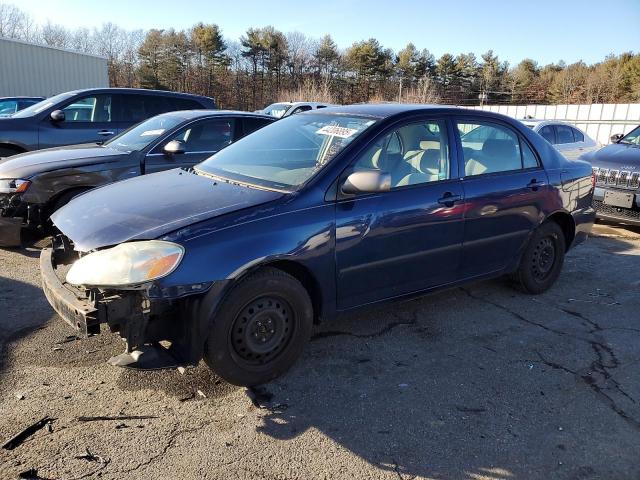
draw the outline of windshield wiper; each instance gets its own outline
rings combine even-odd
[[[281,192],[285,193],[289,193],[288,191],[271,188],[260,185],[244,182],[239,181],[220,176],[207,172],[193,168],[192,173],[197,175],[201,175],[209,178],[227,183],[256,189],[261,190]]]

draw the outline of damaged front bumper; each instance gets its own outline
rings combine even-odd
[[[96,289],[81,290],[63,282],[56,273],[56,251],[51,248],[46,248],[41,251],[40,264],[43,290],[48,301],[61,318],[77,331],[86,336],[100,333],[100,324],[105,323],[116,328],[124,320],[133,320],[144,313],[143,303],[149,303],[143,293],[135,291],[127,292],[123,295],[108,295]]]
[[[126,343],[125,355],[153,346],[164,340],[170,343],[169,354],[180,364],[196,364],[202,356],[208,325],[206,320],[211,318],[211,306],[218,304],[224,284],[202,286],[197,294],[184,294],[194,288],[179,288],[163,289],[154,284],[135,290],[80,288],[69,284],[63,279],[65,270],[79,257],[66,239],[62,241],[57,237],[52,248],[43,248],[40,258],[42,288],[49,303],[63,320],[82,335],[87,336],[101,333],[101,324],[106,324],[111,332],[117,332]],[[135,368],[162,368],[159,364],[151,367],[130,365]]]
[[[27,203],[22,200],[21,194],[0,194],[0,247],[15,247],[21,245],[22,233],[23,229],[38,229],[41,225],[41,206]]]

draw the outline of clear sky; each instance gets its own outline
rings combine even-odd
[[[31,15],[39,22],[49,21],[71,27],[93,27],[109,21],[128,29],[170,28],[185,29],[199,21],[219,24],[226,38],[237,39],[250,27],[272,25],[283,32],[298,31],[317,38],[329,32],[341,49],[359,40],[375,37],[383,46],[398,50],[411,41],[420,49],[427,48],[437,57],[447,52],[454,54],[472,52],[478,55],[490,49],[513,64],[528,56],[542,64],[565,60],[568,64],[581,59],[588,63],[599,61],[607,54],[628,51],[640,52],[640,0],[437,0],[323,0],[314,2],[306,0],[222,0],[20,0],[13,3]]]

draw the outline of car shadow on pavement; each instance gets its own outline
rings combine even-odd
[[[621,474],[604,459],[621,451],[631,452],[639,434],[640,407],[630,394],[608,391],[620,386],[611,378],[619,364],[612,349],[632,349],[629,357],[620,354],[619,366],[640,362],[637,347],[640,330],[628,317],[629,332],[616,332],[621,311],[640,308],[640,298],[622,292],[617,303],[591,301],[603,295],[600,286],[614,296],[625,288],[625,278],[610,279],[617,267],[624,278],[627,260],[618,256],[634,248],[632,243],[613,238],[595,240],[598,252],[603,249],[616,259],[610,270],[587,271],[595,245],[568,256],[566,271],[556,286],[543,296],[529,296],[514,291],[502,280],[484,282],[351,316],[322,326],[315,334],[303,360],[286,377],[267,386],[274,400],[257,431],[272,438],[294,442],[308,430],[317,430],[370,464],[405,479],[414,476],[433,478],[595,478],[602,475],[612,478]],[[627,453],[621,463],[628,466],[633,454]],[[629,382],[632,392],[638,390],[637,382]],[[584,303],[571,302],[586,297]]]
[[[0,275],[0,373],[4,370],[7,359],[6,344],[20,339],[31,334],[35,330],[42,328],[53,315],[53,311],[48,304],[40,288],[31,284],[5,277]]]

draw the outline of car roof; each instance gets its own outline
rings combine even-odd
[[[573,125],[567,122],[558,120],[546,119],[536,119],[526,118],[524,119],[518,119],[519,121],[528,126],[549,125],[555,125],[557,124],[570,126],[574,128],[578,128]]]
[[[325,102],[311,102],[300,101],[296,102],[283,102],[281,103],[286,103],[291,105],[292,106],[306,105],[313,106],[324,105],[331,106],[335,104],[333,104]]]
[[[107,87],[103,88],[91,88],[74,90],[67,92],[62,92],[60,93],[78,94],[90,92],[94,92],[99,93],[103,92],[108,93],[128,93],[149,94],[163,96],[173,96],[197,98],[205,98],[213,100],[211,97],[187,93],[169,91],[165,90],[160,90],[137,88]]]
[[[33,99],[39,99],[43,100],[46,98],[39,96],[11,96],[7,97],[0,97],[0,101],[9,100],[14,100]]]
[[[189,120],[206,117],[217,117],[238,116],[254,118],[260,118],[273,121],[275,117],[266,114],[247,112],[243,111],[223,110],[199,109],[197,110],[183,110],[167,112],[158,115],[156,116],[169,117],[178,117]]]
[[[347,105],[329,106],[321,111],[322,114],[346,114],[362,116],[367,116],[382,119],[404,113],[417,113],[422,112],[467,114],[478,116],[485,116],[507,118],[513,121],[513,119],[497,113],[480,110],[465,109],[459,107],[442,105],[426,104],[410,104],[388,103],[373,103],[371,104],[361,104]],[[300,113],[303,115],[320,114],[317,110]]]

